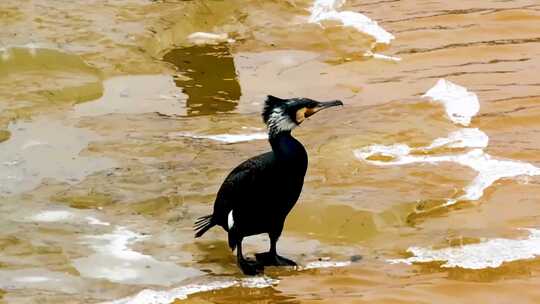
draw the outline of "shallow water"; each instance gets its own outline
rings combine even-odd
[[[4,0],[0,5],[0,175],[0,297],[6,303],[418,303],[539,303],[540,168],[540,85],[535,73],[540,66],[540,5],[535,1],[345,1],[341,7],[312,7],[312,0],[268,1],[72,1]],[[244,159],[268,149],[259,112],[266,94],[343,100],[346,107],[317,114],[294,132],[308,149],[310,164],[302,197],[288,218],[278,250],[303,266],[298,269],[267,269],[265,277],[245,278],[239,272],[222,230],[214,229],[195,242],[191,228],[194,218],[208,213],[220,183],[231,168]],[[267,238],[263,236],[250,239],[246,245],[248,254],[267,249]],[[365,19],[358,12],[377,22],[345,27],[340,25]]]

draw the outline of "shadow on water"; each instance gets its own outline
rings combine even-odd
[[[240,86],[238,82],[233,58],[227,46],[225,45],[203,45],[201,46],[193,46],[182,48],[174,49],[164,55],[163,60],[176,66],[183,77],[179,77],[175,78],[175,82],[178,87],[181,87],[188,96],[187,105],[187,115],[191,116],[202,115],[207,115],[234,111],[236,107],[241,94]]]
[[[239,272],[236,262],[236,255],[229,249],[227,242],[221,240],[217,241],[194,242],[192,246],[187,247],[197,253],[194,256],[194,260],[196,260],[198,265],[202,271],[213,273],[238,274]]]

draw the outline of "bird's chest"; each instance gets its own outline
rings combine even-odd
[[[302,190],[303,184],[304,183],[305,169],[294,167],[288,167],[284,166],[276,169],[279,171],[275,174],[276,178],[269,182],[270,187],[267,192],[268,203],[273,206],[280,205],[288,212],[296,202]]]

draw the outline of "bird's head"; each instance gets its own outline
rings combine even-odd
[[[264,107],[262,114],[263,120],[267,126],[271,136],[276,135],[281,132],[290,131],[294,128],[299,125],[307,118],[323,109],[344,104],[341,101],[337,100],[322,102],[306,98],[299,98],[283,99],[268,95]]]

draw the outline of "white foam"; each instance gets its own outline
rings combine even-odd
[[[95,225],[110,226],[110,223],[106,222],[104,222],[94,217],[90,216],[86,216],[85,218],[88,222],[91,225]]]
[[[398,62],[402,60],[402,58],[395,56],[390,56],[378,53],[374,53],[370,51],[366,51],[364,54],[365,57],[372,57],[376,59]]]
[[[47,210],[34,215],[29,218],[30,221],[43,222],[50,222],[48,223],[57,222],[75,222],[80,223],[81,215],[65,210]],[[84,218],[88,224],[93,225],[110,226],[110,223],[104,222],[97,218],[92,216],[85,216]]]
[[[465,126],[469,125],[472,117],[476,115],[480,109],[480,105],[476,94],[470,92],[465,88],[444,79],[440,79],[437,84],[425,93],[422,97],[428,97],[435,101],[441,102],[444,106],[448,116],[452,122]]]
[[[248,277],[233,280],[229,279],[217,280],[209,283],[193,284],[182,286],[169,290],[159,290],[146,289],[141,291],[134,296],[103,303],[101,304],[168,304],[173,302],[177,299],[182,300],[186,299],[190,295],[202,292],[230,288],[230,287],[239,286],[246,288],[264,288],[273,286],[278,284],[280,280],[265,276],[257,276],[255,277]],[[351,261],[315,261],[307,264],[303,267],[298,267],[298,270],[303,270],[323,268],[342,267],[350,265]]]
[[[311,262],[301,268],[305,270],[311,269],[328,268],[345,267],[350,265],[352,261],[314,261],[316,262]]]
[[[91,246],[97,251],[106,253],[128,260],[133,260],[142,259],[148,256],[146,256],[129,248],[128,244],[140,241],[148,237],[134,232],[129,230],[124,227],[117,227],[113,233],[94,236],[89,236],[88,238],[100,241],[106,241],[104,242],[99,242]]]
[[[211,44],[225,42],[229,43],[233,43],[236,41],[233,39],[229,38],[227,33],[223,33],[217,34],[218,33],[198,32],[194,32],[187,37],[188,41],[189,41],[195,44]]]
[[[88,245],[96,252],[90,256],[77,259],[73,263],[75,267],[83,277],[99,278],[106,279],[110,281],[131,284],[145,284],[168,285],[175,282],[179,282],[189,277],[197,276],[203,273],[199,271],[191,268],[182,267],[174,263],[159,261],[148,255],[143,254],[134,250],[128,246],[131,244],[145,239],[149,237],[129,230],[124,227],[116,227],[114,231],[110,233],[100,235],[86,236],[84,244]]]
[[[247,277],[240,280],[239,279],[238,285],[239,285],[246,288],[263,288],[270,287],[279,283],[279,280],[275,279],[265,276],[261,276],[259,277]]]
[[[508,178],[520,176],[536,176],[540,175],[540,168],[530,164],[518,161],[493,159],[490,155],[486,153],[481,149],[475,149],[463,154],[434,156],[428,155],[412,155],[403,153],[405,145],[395,145],[393,146],[387,146],[384,155],[394,157],[392,161],[369,160],[368,158],[379,153],[381,146],[371,146],[353,151],[356,157],[374,165],[383,166],[404,165],[418,163],[429,163],[433,164],[441,162],[454,162],[470,168],[478,172],[478,174],[472,182],[464,189],[465,193],[459,197],[450,201],[461,200],[477,200],[481,198],[485,189],[492,185],[496,181],[503,178]],[[400,147],[398,150],[395,146]]]
[[[520,176],[536,176],[540,175],[540,168],[528,163],[509,160],[501,160],[493,159],[490,155],[479,149],[476,149],[464,155],[458,155],[458,158],[456,162],[469,167],[478,172],[478,174],[472,182],[464,189],[466,193],[457,199],[464,200],[477,200],[483,195],[483,191],[490,186],[496,181],[503,178],[508,178]]]
[[[228,134],[206,135],[198,135],[187,133],[179,132],[181,133],[173,133],[169,134],[169,137],[188,137],[196,139],[207,139],[227,143],[236,143],[257,140],[267,139],[268,137],[267,133],[259,132],[247,134]]]
[[[459,200],[471,201],[480,199],[486,189],[499,179],[523,176],[540,176],[540,168],[528,163],[518,161],[499,159],[494,158],[482,150],[490,143],[488,135],[476,128],[463,128],[450,134],[446,137],[435,139],[429,146],[412,149],[407,144],[381,145],[373,145],[355,150],[354,155],[358,158],[374,165],[383,166],[404,165],[418,163],[426,163],[453,162],[470,168],[478,172],[473,181],[464,188],[465,193],[459,197],[448,199],[446,205],[454,204]],[[440,101],[445,105],[449,118],[458,123],[468,124],[470,120],[479,110],[479,103],[475,94],[462,87],[441,79],[437,84],[424,95]],[[472,150],[459,154],[435,155],[415,155],[410,152],[426,152],[440,147],[459,148],[471,148]],[[389,161],[377,160],[370,160],[369,157],[380,155],[393,158]]]
[[[309,22],[314,23],[320,23],[325,20],[341,22],[344,26],[350,26],[361,32],[365,33],[375,38],[376,42],[379,43],[389,44],[395,37],[377,24],[377,22],[372,20],[368,17],[360,13],[351,11],[342,11],[338,12],[337,9],[342,6],[345,2],[344,0],[315,0],[311,8],[310,7],[311,15],[309,18]]]
[[[105,304],[169,304],[173,302],[177,299],[183,300],[192,294],[209,291],[228,288],[235,286],[240,286],[248,288],[265,288],[276,284],[280,281],[267,277],[254,277],[237,280],[230,280],[218,281],[202,284],[192,284],[165,291],[159,291],[148,289],[143,290],[133,297],[128,297],[110,302],[102,303]]]
[[[414,255],[405,259],[395,259],[387,260],[391,263],[403,263],[407,264],[420,263],[424,263],[440,261],[445,262],[441,267],[450,268],[458,267],[469,269],[475,269],[496,268],[507,262],[530,259],[540,256],[540,230],[536,229],[527,229],[531,235],[526,239],[519,240],[499,238],[482,240],[480,243],[448,248],[436,249],[417,247],[410,247],[407,251]]]
[[[409,155],[411,151],[411,149],[408,145],[404,144],[382,145],[375,144],[370,146],[359,149],[353,151],[355,156],[360,159],[364,160],[372,164],[384,166],[385,165],[396,165],[396,159],[400,159]],[[391,162],[386,162],[369,160],[370,156],[371,157],[375,155],[380,155],[388,157],[392,157],[395,159]],[[400,162],[399,164],[405,164]]]
[[[52,222],[65,221],[70,219],[74,217],[74,214],[68,211],[60,210],[55,210],[53,211],[44,211],[35,215],[31,217],[31,220],[39,222]]]
[[[39,276],[27,276],[23,277],[20,277],[12,279],[17,282],[26,283],[40,283],[50,281],[51,279],[47,277]]]
[[[486,148],[489,142],[489,137],[482,131],[476,128],[464,128],[457,131],[450,133],[447,137],[439,138],[435,139],[430,145],[425,148],[425,150],[431,150],[437,148],[443,147],[458,148]]]

